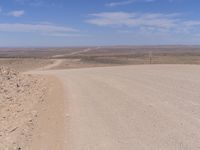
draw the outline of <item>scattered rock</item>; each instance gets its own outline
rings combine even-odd
[[[37,113],[34,109],[36,104],[42,103],[40,102],[44,100],[44,93],[47,91],[42,87],[46,87],[46,83],[44,78],[40,76],[25,75],[18,72],[12,69],[5,67],[0,67],[0,150],[2,149],[17,150],[15,149],[21,150],[25,146],[26,142],[31,139],[31,132],[34,128],[35,122],[37,118]]]

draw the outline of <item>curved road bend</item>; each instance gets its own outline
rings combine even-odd
[[[180,65],[154,65],[150,66],[146,65],[142,66],[130,66],[116,67],[98,68],[80,69],[62,70],[58,71],[54,70],[45,72],[45,74],[52,74],[59,78],[64,85],[66,93],[66,99],[68,103],[68,107],[66,110],[66,118],[68,126],[67,131],[68,138],[64,140],[68,143],[66,149],[73,150],[200,150],[200,66]]]

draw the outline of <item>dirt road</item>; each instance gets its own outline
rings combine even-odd
[[[142,66],[109,67],[105,68],[76,69],[59,71],[48,71],[44,73],[54,75],[60,79],[64,85],[66,96],[67,105],[66,112],[67,136],[65,140],[67,144],[66,149],[73,150],[162,150],[200,150],[200,66],[184,65],[159,65],[151,66],[146,65]]]
[[[48,70],[58,66],[61,64],[62,64],[63,60],[61,59],[54,59],[56,60],[52,60],[52,63],[46,66],[36,69],[36,70],[40,70],[38,71],[43,70]]]

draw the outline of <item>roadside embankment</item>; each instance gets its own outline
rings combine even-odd
[[[38,116],[37,106],[44,102],[45,96],[48,90],[47,81],[44,77],[36,75],[31,75],[21,74],[17,72],[6,67],[0,67],[0,149],[18,150],[23,149],[26,145],[32,138],[32,132],[35,126]]]

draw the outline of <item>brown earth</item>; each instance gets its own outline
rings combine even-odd
[[[200,46],[177,46],[123,46],[101,47],[82,47],[60,48],[20,48],[0,48],[0,65],[7,66],[19,71],[28,71],[33,70],[39,68],[42,70],[51,69],[68,69],[77,68],[100,67],[109,66],[132,65],[155,64],[200,64]],[[55,65],[54,61],[59,62]]]
[[[28,71],[43,67],[44,66],[49,65],[55,62],[52,60],[46,59],[42,59],[26,58],[1,58],[0,61],[0,66],[5,66],[7,67],[21,72]]]

